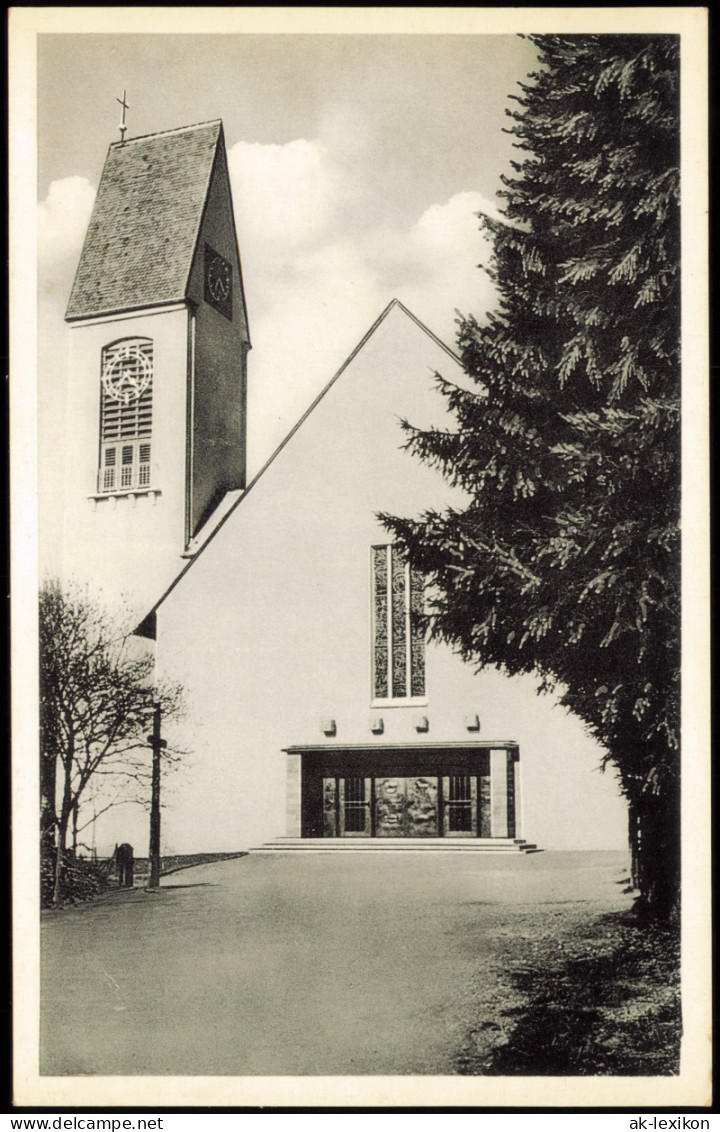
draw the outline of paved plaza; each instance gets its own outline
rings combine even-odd
[[[514,946],[530,933],[540,933],[550,948],[565,929],[601,913],[629,907],[623,884],[625,860],[621,853],[553,853],[499,855],[423,853],[260,854],[190,869],[168,876],[159,891],[134,890],[43,916],[41,1072],[47,1075],[377,1075],[454,1073],[468,1033],[501,1007],[501,979],[512,964]]]

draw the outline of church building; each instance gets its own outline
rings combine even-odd
[[[401,558],[377,514],[411,515],[461,501],[440,475],[405,452],[399,423],[452,428],[435,376],[466,382],[458,356],[397,300],[392,300],[269,461],[248,483],[245,473],[248,327],[222,126],[213,122],[111,145],[67,311],[71,342],[70,414],[77,440],[66,476],[66,549],[76,548],[71,573],[91,579],[108,595],[125,591],[139,611],[137,633],[155,648],[157,675],[182,681],[188,708],[181,742],[191,753],[183,773],[169,787],[163,819],[165,852],[231,851],[262,846],[323,849],[398,848],[515,852],[526,848],[617,849],[625,845],[626,814],[612,773],[600,774],[602,752],[577,720],[536,688],[533,679],[475,670],[446,646],[426,639],[419,618],[426,600],[421,579]],[[106,839],[129,840],[127,811],[107,814]]]

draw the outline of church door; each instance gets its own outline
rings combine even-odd
[[[477,808],[477,777],[473,775],[451,775],[443,777],[443,820],[445,836],[466,837],[474,837],[478,835]]]
[[[370,837],[372,832],[371,824],[372,779],[360,776],[335,777],[323,778],[323,816],[324,836],[359,837]]]
[[[359,776],[340,777],[338,781],[339,793],[339,806],[338,811],[340,836],[353,837],[367,837],[371,835],[371,779]]]
[[[303,837],[382,838],[512,838],[516,836],[515,813],[515,783],[516,761],[513,750],[492,750],[492,760],[485,751],[463,759],[454,753],[443,760],[409,752],[403,759],[394,754],[375,759],[375,765],[352,754],[334,774],[327,764],[316,769],[309,763],[303,782]]]
[[[375,779],[375,824],[377,837],[437,837],[439,832],[438,825],[438,779],[434,777],[380,777]]]

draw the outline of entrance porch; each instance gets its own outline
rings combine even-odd
[[[521,840],[519,750],[514,742],[414,746],[333,746],[288,748],[288,839],[319,840],[354,841],[358,848],[374,844],[399,845],[410,841],[436,844],[454,840],[511,845]]]

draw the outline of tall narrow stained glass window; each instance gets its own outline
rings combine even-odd
[[[373,697],[377,699],[418,697],[425,695],[425,641],[421,618],[423,610],[423,577],[402,559],[396,548],[389,545],[374,547],[372,552],[373,588]]]
[[[407,629],[406,572],[405,565],[391,547],[390,552],[391,577],[390,581],[392,609],[390,638],[392,663],[391,668],[392,696],[400,698],[407,696],[407,642],[408,636]]]
[[[153,343],[150,339],[132,338],[110,344],[103,349],[102,358],[100,410],[100,451],[98,481],[98,492],[105,493],[148,488],[151,482],[151,454],[153,375]]]

